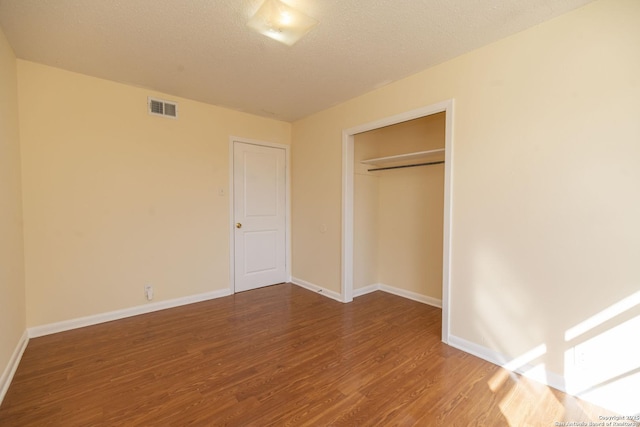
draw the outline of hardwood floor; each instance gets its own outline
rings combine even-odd
[[[281,284],[227,297],[51,335],[31,340],[0,410],[0,426],[96,426],[109,425],[180,426],[186,425],[277,426],[310,425],[316,426],[419,425],[553,426],[556,421],[595,421],[607,412],[558,391],[508,373],[497,366],[440,343],[441,310],[379,291],[363,296],[346,305],[290,284]]]

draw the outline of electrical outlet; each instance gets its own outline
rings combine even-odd
[[[152,285],[145,285],[144,289],[147,300],[151,301],[153,298],[153,289]]]

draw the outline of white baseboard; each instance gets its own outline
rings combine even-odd
[[[354,289],[353,294],[354,299],[355,298],[378,290],[409,299],[442,309],[442,300],[395,287],[380,283],[373,284],[360,288]]]
[[[384,284],[379,284],[379,289],[385,292],[389,293],[409,299],[442,309],[442,301],[439,299],[398,288]]]
[[[373,284],[360,288],[353,289],[353,298],[357,298],[357,297],[380,290],[380,284]]]
[[[513,364],[514,360],[499,352],[456,336],[450,334],[448,342],[449,345],[513,372],[517,373],[540,383],[551,387],[566,393],[567,393],[564,376],[530,364]]]
[[[28,328],[28,337],[33,338],[74,329],[125,318],[133,316],[204,301],[231,295],[232,293],[229,288],[209,292],[143,305],[74,319],[38,326]]]
[[[343,302],[341,295],[338,293],[298,278],[292,276],[291,281],[292,283],[303,288],[307,289],[322,295],[340,302]]]
[[[9,360],[9,362],[4,371],[0,377],[0,404],[1,404],[8,390],[19,364],[23,354],[27,346],[29,339],[26,329],[17,344]]]
[[[637,390],[640,383],[640,376],[632,374],[618,382],[597,382],[593,388],[589,387],[585,388],[584,372],[578,374],[565,370],[564,375],[547,370],[544,364],[524,363],[528,360],[534,360],[546,353],[546,346],[542,345],[540,349],[535,349],[519,358],[510,358],[499,352],[450,334],[448,344],[465,352],[471,354],[510,371],[531,379],[539,383],[577,397],[591,403],[615,413],[629,415],[639,413],[640,405],[637,399],[629,390]]]

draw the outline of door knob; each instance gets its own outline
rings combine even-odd
[[[240,229],[241,227],[242,229],[242,224],[240,223],[236,223],[236,228]]]

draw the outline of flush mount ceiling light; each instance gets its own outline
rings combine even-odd
[[[318,21],[287,5],[278,0],[266,0],[263,4],[249,21],[247,25],[256,31],[266,36],[290,46],[294,44],[299,40],[313,27],[318,23]]]

